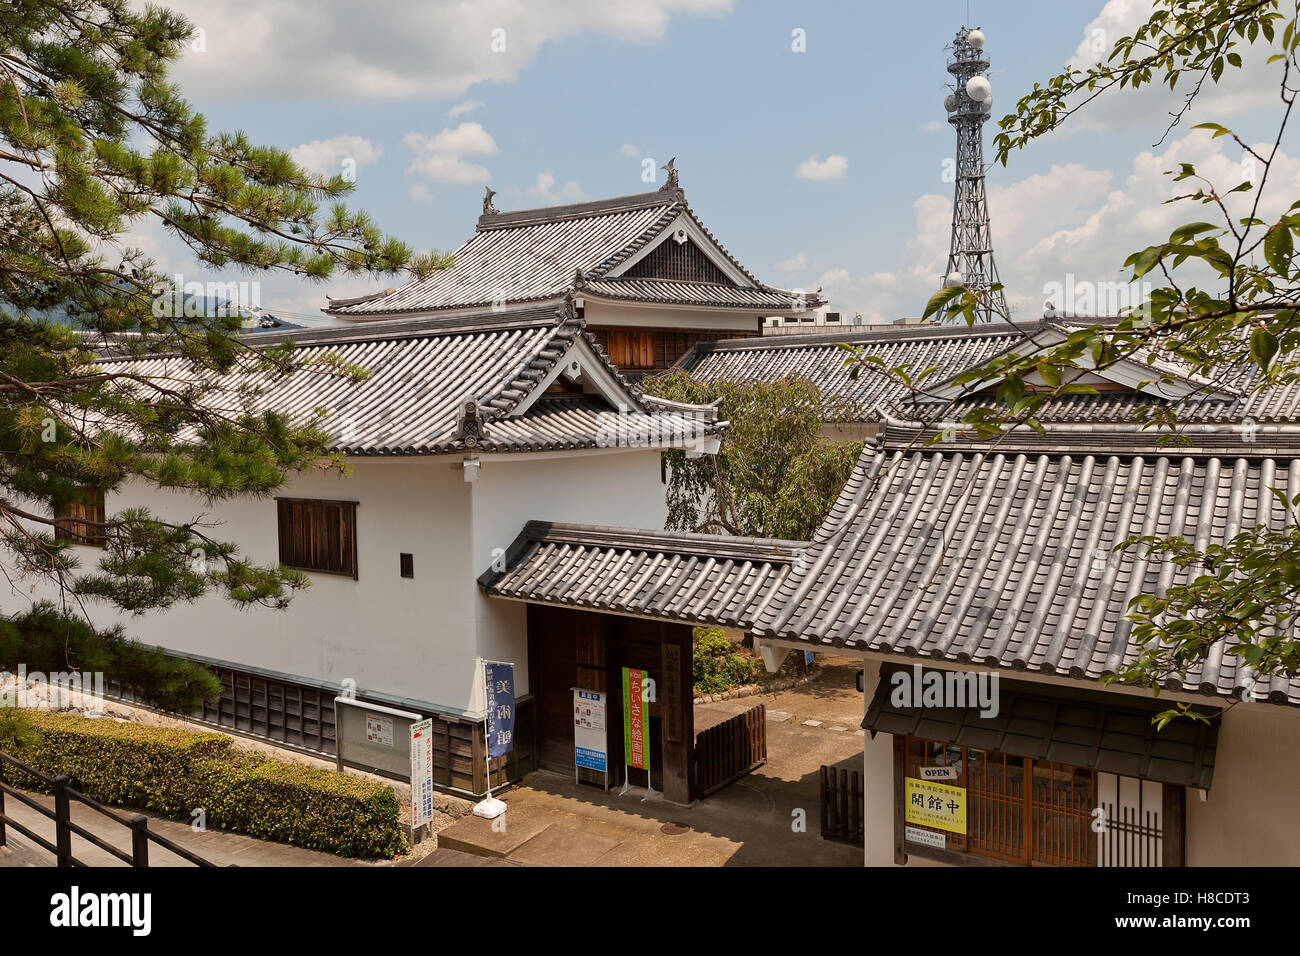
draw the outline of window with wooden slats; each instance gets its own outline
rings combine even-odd
[[[952,784],[966,791],[967,833],[958,834],[913,824],[906,825],[944,835],[947,850],[1029,865],[1096,866],[1098,839],[1092,828],[1096,798],[1096,773],[1092,770],[909,737],[905,739],[905,776],[918,777],[920,766],[954,767],[958,777]]]
[[[98,547],[105,547],[105,538],[102,526],[106,519],[105,496],[103,492],[95,489],[84,489],[70,499],[55,502],[54,517],[58,519],[54,527],[54,533],[57,540]]]
[[[279,558],[281,564],[296,569],[357,577],[356,502],[309,499],[278,498],[277,502],[278,512]]]

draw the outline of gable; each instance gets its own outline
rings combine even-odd
[[[646,278],[690,282],[704,282],[720,284],[733,284],[727,275],[688,236],[679,241],[671,238],[656,245],[642,258],[635,262],[623,275],[630,278]]]

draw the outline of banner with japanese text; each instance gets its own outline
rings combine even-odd
[[[650,769],[649,749],[647,745],[648,730],[646,720],[644,693],[648,675],[646,671],[624,667],[622,671],[624,762],[626,766],[646,770]]]
[[[515,696],[513,674],[513,665],[485,660],[484,664],[487,695],[487,737],[489,758],[501,757],[513,750],[513,736],[515,721]]]

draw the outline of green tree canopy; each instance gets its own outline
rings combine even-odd
[[[321,463],[326,450],[318,419],[294,421],[258,407],[256,391],[223,389],[222,375],[235,369],[260,374],[363,375],[337,361],[306,368],[288,344],[254,350],[241,338],[238,314],[185,315],[182,293],[132,241],[132,231],[152,221],[191,252],[200,268],[295,276],[318,282],[340,274],[425,274],[448,263],[440,254],[417,254],[340,200],[354,185],[340,176],[322,177],[297,166],[284,150],[255,144],[240,132],[212,132],[168,79],[168,67],[187,47],[193,28],[167,9],[112,0],[16,0],[0,7],[0,474],[0,565],[11,579],[32,575],[55,580],[67,599],[95,598],[138,612],[218,590],[237,602],[281,606],[305,578],[275,565],[257,566],[201,518],[165,522],[145,508],[129,509],[79,527],[104,542],[103,558],[84,570],[66,540],[56,538],[52,507],[133,482],[194,492],[209,502],[245,495],[266,495],[282,485],[288,472]],[[98,362],[106,349],[121,357],[168,354],[177,360],[164,378]]]
[[[667,528],[672,529],[807,541],[830,510],[862,449],[862,442],[830,440],[821,436],[824,425],[840,417],[811,382],[794,377],[772,382],[695,382],[687,373],[676,370],[642,383],[647,392],[669,399],[694,403],[719,403],[719,419],[730,422],[717,454],[690,458],[683,450],[666,451],[669,472]]]

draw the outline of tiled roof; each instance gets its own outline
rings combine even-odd
[[[261,333],[248,341],[256,347],[292,337],[300,362],[333,355],[370,373],[361,383],[332,372],[304,370],[283,378],[264,373],[233,372],[220,382],[221,389],[206,401],[219,408],[228,395],[230,412],[241,411],[241,391],[252,389],[248,407],[280,412],[303,422],[319,407],[330,413],[323,424],[332,450],[354,455],[432,454],[471,451],[490,453],[636,445],[671,445],[719,434],[721,428],[714,406],[691,406],[645,398],[610,365],[568,305],[513,312],[489,313],[470,319],[390,322],[288,335]],[[534,398],[533,391],[576,349],[589,367],[603,368],[614,385],[618,408],[596,395],[550,393]],[[157,357],[104,363],[105,368],[126,368],[147,378],[168,375],[187,381],[194,371],[178,357]],[[475,401],[484,431],[477,443],[462,423],[465,401]]]
[[[852,420],[875,420],[879,411],[901,417],[945,418],[956,421],[983,402],[977,398],[958,399],[950,408],[939,403],[915,404],[906,387],[865,366],[854,379],[845,363],[847,355],[836,343],[861,346],[865,354],[880,358],[887,369],[906,364],[913,377],[932,366],[937,370],[925,380],[926,391],[938,390],[944,382],[1003,353],[1025,348],[1030,339],[1046,331],[1063,331],[1086,322],[1106,322],[1112,320],[1050,319],[1016,328],[1010,325],[882,327],[699,343],[676,364],[700,381],[775,381],[792,375],[809,380],[834,402],[833,411]],[[1213,384],[1218,395],[1181,401],[1176,408],[1180,422],[1232,423],[1249,419],[1255,422],[1300,423],[1300,382],[1256,390],[1257,372],[1247,367],[1222,373]],[[1161,403],[1161,399],[1132,391],[1064,396],[1037,415],[1042,422],[1133,423],[1141,407]],[[1158,362],[1149,374],[1152,380],[1164,375],[1187,383],[1189,391],[1205,386],[1206,381],[1182,375],[1174,363]]]
[[[538,522],[529,522],[507,552],[504,571],[488,570],[478,580],[485,593],[496,597],[746,629],[765,608],[803,544],[787,541]]]
[[[765,286],[746,288],[726,284],[698,282],[692,283],[647,278],[615,279],[584,281],[576,289],[582,295],[594,298],[708,306],[738,307],[754,310],[788,311],[796,308],[796,295],[792,292]],[[822,302],[819,297],[805,294],[799,309],[814,308]]]
[[[699,381],[774,381],[793,376],[807,379],[820,389],[824,395],[853,410],[852,417],[873,417],[872,409],[908,398],[908,390],[883,375],[864,368],[855,379],[845,361],[849,356],[837,343],[865,346],[867,353],[878,357],[890,368],[908,364],[913,375],[935,365],[937,378],[947,378],[999,353],[1024,339],[1013,326],[998,324],[969,329],[948,326],[852,328],[826,333],[807,333],[699,343],[676,364]]]
[[[780,594],[759,616],[756,633],[821,646],[838,646],[1092,680],[1114,672],[1137,655],[1126,614],[1129,600],[1140,593],[1159,593],[1187,576],[1169,564],[1152,562],[1131,550],[1112,555],[1110,548],[1135,534],[1183,535],[1199,544],[1222,542],[1256,523],[1280,528],[1286,517],[1268,487],[1300,495],[1300,458],[1277,459],[1107,455],[1104,440],[1084,438],[1073,454],[914,450],[869,445],[800,565],[779,584]],[[1250,676],[1236,658],[1216,648],[1201,669],[1169,687],[1223,696],[1238,695]],[[1300,679],[1261,681],[1255,693],[1275,702],[1300,703]]]
[[[453,254],[454,265],[397,290],[345,300],[331,300],[327,313],[351,318],[482,308],[501,302],[517,305],[558,299],[577,286],[580,269],[593,294],[610,298],[704,306],[791,311],[793,293],[760,283],[718,243],[693,214],[680,190],[659,191],[590,202],[480,216],[474,235]],[[749,281],[749,288],[702,283],[683,283],[611,278],[608,274],[660,236],[666,227],[684,213],[714,243],[717,251]],[[806,295],[808,309],[822,302],[816,295]]]

